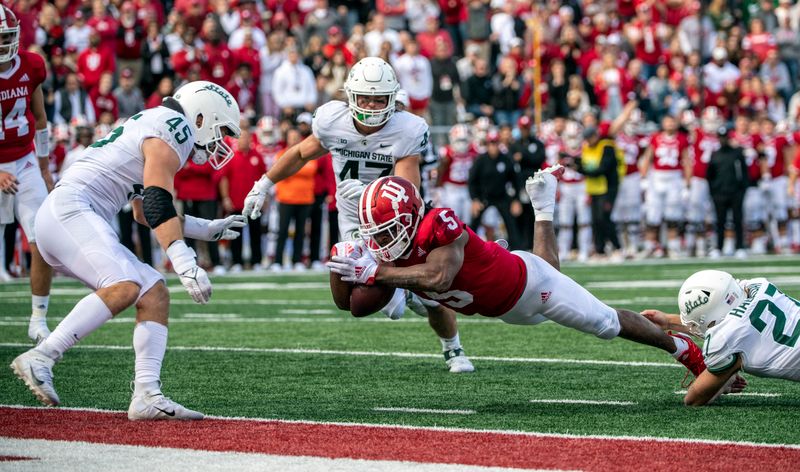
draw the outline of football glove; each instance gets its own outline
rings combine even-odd
[[[378,267],[378,262],[368,253],[357,259],[349,257],[337,256],[332,256],[330,261],[327,264],[331,271],[341,275],[341,281],[357,284],[373,285],[375,281],[375,277]]]
[[[534,210],[535,218],[538,221],[553,221],[553,217],[555,206],[556,194],[558,178],[564,173],[565,169],[559,164],[538,171],[531,177],[526,180],[525,188]]]
[[[337,188],[337,200],[347,200],[352,199],[358,201],[365,187],[365,184],[359,180],[355,179],[348,179],[340,182]]]
[[[231,228],[244,228],[247,224],[245,215],[232,215],[222,219],[209,220],[193,217],[186,214],[184,224],[184,235],[192,239],[207,241],[229,240],[236,239],[241,234]]]
[[[364,251],[364,243],[360,240],[356,240],[352,241],[342,241],[335,244],[332,248],[330,254],[331,256],[348,257],[346,258],[356,259],[360,258],[367,251]]]
[[[259,180],[255,182],[252,188],[245,198],[242,214],[243,215],[252,219],[258,219],[261,215],[261,211],[265,203],[268,191],[275,185],[265,174]]]
[[[167,249],[166,253],[172,264],[175,271],[178,275],[181,283],[195,302],[201,304],[205,304],[209,301],[212,291],[212,285],[205,270],[197,266],[194,251],[187,246],[183,240],[176,240]]]

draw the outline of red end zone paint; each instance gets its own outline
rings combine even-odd
[[[131,422],[122,414],[46,409],[0,408],[0,436],[25,438],[194,449],[198,450],[261,453],[283,455],[461,464],[521,468],[577,469],[594,471],[684,469],[715,470],[790,470],[800,463],[800,449],[673,442],[541,437],[500,433],[450,432],[381,427],[291,423],[272,421],[206,420],[195,422]]]

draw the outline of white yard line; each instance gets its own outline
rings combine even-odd
[[[317,349],[256,348],[203,346],[169,346],[169,351],[212,352],[235,352],[281,354],[318,355],[327,355],[361,357],[429,358],[441,359],[442,354],[422,353],[329,350]],[[685,368],[678,363],[671,363],[636,361],[619,361],[584,359],[543,358],[503,357],[484,356],[469,356],[473,360],[499,362],[545,364],[566,364],[634,367]],[[86,345],[78,344],[72,349],[107,350],[111,351],[132,350],[131,345]],[[0,343],[0,347],[27,348],[32,347],[27,343]]]
[[[380,423],[360,423],[326,422],[303,420],[290,420],[274,418],[226,417],[209,415],[205,418],[214,419],[253,422],[275,422],[289,424],[318,425],[329,425],[362,428],[366,427],[399,429],[411,431],[417,430],[443,432],[491,433],[530,437],[546,438],[619,440],[640,442],[645,441],[650,441],[670,443],[685,443],[740,446],[744,447],[787,448],[800,450],[800,444],[759,443],[747,441],[739,441],[687,438],[679,438],[644,436],[588,435],[511,430],[462,428],[427,426],[416,426]],[[57,408],[63,410],[114,413],[118,414],[128,412],[125,410],[107,410],[88,408],[61,407]],[[0,407],[23,409],[51,409],[53,407],[13,405],[0,405]]]
[[[727,394],[727,396],[760,397],[773,398],[783,396],[779,393],[759,392],[751,392],[743,391],[745,392]],[[679,395],[683,395],[687,394],[687,390],[680,390],[673,393]]]
[[[588,289],[622,289],[645,288],[680,288],[685,279],[662,279],[658,280],[652,279],[650,280],[623,280],[601,281],[589,282],[583,285]],[[787,276],[783,277],[770,277],[769,281],[779,286],[784,285],[800,285],[800,277],[796,276]],[[687,276],[691,274],[687,270]]]
[[[551,404],[571,404],[594,405],[603,405],[626,406],[638,405],[638,402],[626,401],[611,401],[589,400],[563,399],[531,399],[530,403]]]
[[[372,411],[383,412],[412,413],[441,414],[469,415],[476,414],[475,410],[445,409],[435,409],[415,408],[393,407],[375,407]]]

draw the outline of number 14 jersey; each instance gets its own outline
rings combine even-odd
[[[110,221],[128,201],[143,190],[144,158],[141,147],[146,138],[157,138],[167,143],[176,153],[180,161],[180,168],[185,164],[192,151],[194,143],[193,129],[183,114],[163,106],[159,106],[136,114],[103,138],[84,150],[83,155],[67,170],[58,184],[80,189],[97,214]]]
[[[424,120],[408,112],[395,112],[381,129],[367,136],[361,134],[355,127],[348,105],[340,101],[331,101],[318,108],[312,121],[312,129],[314,136],[318,138],[322,146],[331,152],[333,166],[337,184],[345,179],[357,179],[367,184],[381,177],[390,175],[397,161],[407,156],[425,154],[428,144],[428,126]]]
[[[757,278],[745,282],[747,297],[739,306],[732,309],[719,324],[709,329],[706,333],[704,351],[707,367],[712,372],[720,372],[728,369],[736,362],[736,353],[742,356],[743,371],[759,376],[780,378],[800,381],[800,349],[798,343],[800,336],[800,302],[784,294],[764,278]]]
[[[0,163],[13,162],[34,151],[35,120],[31,105],[33,93],[46,78],[46,70],[44,61],[40,55],[31,52],[20,50],[17,56],[12,59],[10,69],[0,74],[0,149]]]

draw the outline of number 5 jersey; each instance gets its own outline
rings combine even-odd
[[[764,278],[756,278],[745,282],[746,299],[739,306],[732,309],[718,325],[714,326],[707,331],[703,350],[709,372],[719,372],[729,369],[736,361],[736,354],[741,355],[744,372],[763,377],[772,377],[800,381],[800,349],[797,345],[800,337],[800,302],[784,294]]]
[[[179,169],[185,164],[193,149],[194,139],[192,128],[183,114],[162,106],[138,113],[116,128],[104,138],[92,144],[76,162],[68,168],[57,185],[80,189],[83,195],[91,204],[94,211],[109,222],[131,198],[143,191],[144,158],[141,147],[146,138],[157,138],[163,140],[175,151],[180,161]]]

